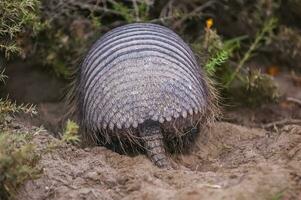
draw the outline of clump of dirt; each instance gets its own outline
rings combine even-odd
[[[39,165],[44,170],[39,179],[29,181],[20,189],[17,199],[23,200],[42,199],[73,199],[77,200],[84,199],[187,199],[301,199],[301,126],[295,125],[286,125],[278,129],[267,130],[256,128],[248,128],[228,123],[218,122],[198,139],[197,146],[192,153],[185,155],[171,155],[178,166],[177,169],[170,170],[160,169],[153,165],[144,155],[131,156],[118,154],[103,147],[81,148],[63,143],[51,149],[52,144],[57,143],[57,139],[51,136],[46,130],[34,135],[34,142],[37,146],[38,151],[44,152]]]

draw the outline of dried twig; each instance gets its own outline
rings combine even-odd
[[[139,15],[140,17],[139,10],[136,0],[132,0],[133,6],[134,8],[136,21],[140,21]]]
[[[219,2],[215,0],[210,0],[212,1],[208,1],[195,9],[190,13],[183,16],[181,18],[178,22],[175,23],[174,28],[180,27],[186,20],[192,17],[198,16],[198,17],[206,15],[203,12],[204,9],[212,7],[215,4]]]
[[[299,105],[300,107],[301,105],[301,100],[293,97],[287,97],[286,100],[287,101],[295,103]]]
[[[56,1],[53,0],[48,2],[47,3],[44,8],[45,12],[49,14],[48,18],[51,20],[55,19],[61,16],[72,16],[74,15],[73,11],[81,9],[82,10],[88,10],[92,12],[99,12],[109,14],[114,14],[119,15],[123,14],[113,9],[109,9],[106,4],[106,1],[101,1],[101,2],[93,0],[88,0],[84,1],[78,0],[72,0],[64,1],[60,0]]]
[[[285,120],[276,121],[269,123],[263,125],[262,128],[267,129],[272,128],[276,126],[277,127],[286,125],[291,124],[300,124],[301,126],[301,119],[283,119]]]
[[[179,19],[178,22],[175,23],[174,28],[180,27],[186,20],[192,17],[209,16],[209,14],[206,14],[202,12],[205,9],[214,6],[212,5],[219,3],[215,0],[213,0],[209,1],[198,7],[191,12],[186,14],[180,15],[176,15],[172,13],[172,12],[168,14],[168,10],[172,11],[172,8],[174,1],[172,0],[167,3],[167,4],[162,10],[161,17],[157,19],[152,20],[149,22],[163,22],[166,20],[170,20]],[[162,14],[163,13],[165,14]]]

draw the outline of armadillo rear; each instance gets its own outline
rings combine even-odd
[[[206,119],[211,118],[213,111],[212,101],[214,96],[210,87],[197,63],[192,51],[179,36],[169,29],[162,26],[145,23],[135,23],[114,29],[103,36],[93,45],[81,66],[79,78],[77,82],[78,91],[77,96],[77,104],[81,125],[85,130],[86,135],[96,141],[104,137],[106,142],[112,142],[117,137],[119,141],[127,140],[135,141],[142,137],[138,127],[143,125],[146,121],[159,122],[162,135],[166,141],[185,135],[188,130],[194,127],[198,127]]]

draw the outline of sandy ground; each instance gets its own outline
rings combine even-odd
[[[177,163],[178,169],[165,170],[157,168],[143,155],[138,155],[131,157],[127,155],[120,155],[103,147],[96,147],[83,149],[67,144],[62,144],[54,148],[49,148],[57,143],[57,139],[53,137],[45,130],[35,134],[34,140],[39,152],[44,152],[39,165],[44,170],[39,179],[29,181],[20,189],[17,199],[23,200],[42,199],[71,200],[94,199],[110,200],[115,199],[158,199],[162,200],[169,199],[240,199],[265,199],[269,200],[288,199],[301,199],[301,126],[295,125],[286,125],[264,130],[259,128],[248,128],[225,122],[218,122],[198,139],[196,147],[190,155],[172,155],[172,159]]]

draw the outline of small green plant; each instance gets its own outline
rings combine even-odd
[[[283,199],[284,195],[284,192],[288,189],[284,189],[280,191],[275,194],[270,200],[279,200]]]
[[[201,41],[198,41],[192,45],[192,46],[197,53],[197,54],[202,55],[208,55],[203,59],[205,60],[204,65],[204,69],[207,73],[210,76],[214,78],[214,77],[219,69],[225,71],[228,66],[225,65],[228,60],[232,57],[233,57],[233,52],[238,49],[240,48],[240,42],[246,38],[246,36],[242,36],[234,38],[229,40],[223,41],[221,37],[216,33],[216,31],[209,28],[205,28],[205,34]]]
[[[78,134],[79,127],[76,123],[71,120],[68,119],[62,138],[62,141],[67,142],[65,143],[78,144],[80,142],[80,138]]]
[[[113,4],[113,10],[115,10],[115,11],[120,13],[120,14],[125,20],[126,21],[130,23],[135,21],[135,12],[134,14],[133,10],[126,6],[121,2],[112,1],[114,2],[112,2]]]
[[[142,21],[146,21],[148,20],[149,12],[149,6],[145,0],[143,1],[139,1],[133,0],[132,3],[132,8],[128,6],[127,6],[121,2],[115,1],[109,1],[111,2],[113,6],[113,10],[123,17],[127,23],[137,22]]]
[[[3,114],[16,113],[20,112],[33,115],[36,115],[37,113],[35,105],[29,104],[19,104],[19,105],[15,102],[13,102],[10,100],[6,98],[7,99],[0,99],[0,114]]]
[[[217,52],[215,56],[211,57],[207,63],[206,62],[205,68],[204,68],[207,73],[209,76],[213,76],[216,71],[217,67],[221,66],[223,64],[230,58],[230,54],[229,51],[224,50],[220,50],[222,51]]]
[[[25,181],[29,179],[36,178],[40,174],[40,170],[35,167],[40,157],[35,153],[35,149],[34,145],[30,143],[31,139],[31,135],[24,133],[14,133],[1,131],[0,134],[0,195],[1,199],[10,199],[14,197],[17,188]]]
[[[80,143],[80,137],[78,134],[79,126],[73,121],[69,119],[68,119],[65,126],[63,134],[61,135],[61,139],[59,140],[55,140],[49,143],[47,146],[45,153],[47,152],[51,152],[59,148],[65,144],[67,143],[71,144],[76,145]]]
[[[7,78],[8,77],[4,74],[5,70],[4,68],[1,73],[0,71],[0,83],[3,82],[1,83],[5,83],[5,81]]]
[[[218,67],[228,60],[229,56],[227,51],[223,48],[223,44],[222,40],[218,34],[213,30],[209,28],[205,28],[205,35],[201,38],[193,43],[192,46],[193,49],[197,54],[200,58],[199,60],[201,65],[204,65],[204,69],[207,73],[209,76],[213,77]]]
[[[30,104],[19,104],[19,105],[15,102],[12,101],[7,98],[4,99],[0,98],[0,123],[3,124],[5,120],[4,120],[7,115],[17,113],[24,113],[32,115],[36,115],[37,113],[36,107],[34,105]]]
[[[139,16],[139,19],[137,20],[142,21],[148,21],[150,16],[149,17],[150,13],[150,6],[147,2],[146,0],[144,1],[143,1],[137,6],[138,8],[137,16]]]

